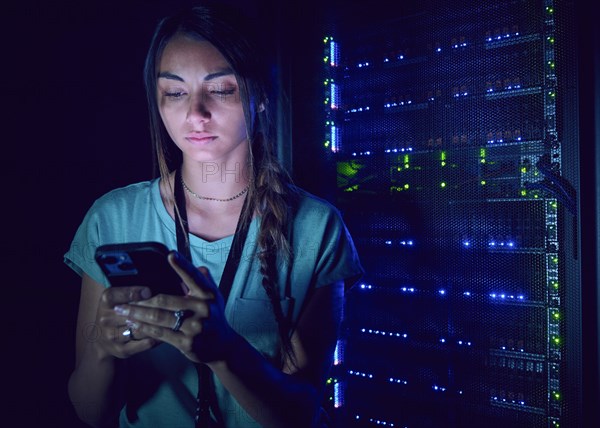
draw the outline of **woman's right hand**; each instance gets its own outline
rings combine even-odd
[[[132,287],[110,287],[105,289],[100,300],[96,315],[96,326],[98,326],[98,344],[103,351],[117,358],[127,358],[133,355],[144,351],[156,346],[159,342],[152,338],[139,335],[141,334],[136,335],[136,325],[115,310],[116,306],[124,304],[134,304],[136,302],[148,299],[151,295],[150,290],[146,287],[134,286]]]

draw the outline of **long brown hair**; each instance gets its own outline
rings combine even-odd
[[[167,133],[159,113],[157,97],[157,65],[167,43],[177,34],[208,41],[220,51],[234,71],[238,84],[244,112],[249,145],[250,187],[247,195],[248,201],[239,221],[255,215],[260,219],[258,239],[258,254],[263,287],[271,302],[275,318],[278,324],[282,348],[282,357],[289,356],[295,361],[291,346],[289,318],[283,312],[281,304],[281,290],[277,283],[277,264],[282,261],[289,262],[292,256],[286,233],[290,217],[290,203],[293,196],[290,178],[278,160],[275,147],[276,141],[269,100],[275,93],[269,84],[273,80],[271,64],[261,54],[265,49],[256,49],[259,45],[247,20],[235,11],[220,4],[207,4],[187,9],[160,21],[151,40],[144,67],[144,78],[150,117],[150,131],[156,155],[156,169],[165,182],[170,182],[170,172],[181,166],[182,154]]]

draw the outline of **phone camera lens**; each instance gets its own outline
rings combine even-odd
[[[118,260],[116,257],[112,256],[110,256],[106,255],[102,257],[103,261],[107,264],[116,264]]]
[[[133,264],[128,262],[123,262],[125,263],[120,263],[118,266],[121,271],[130,271],[135,269],[134,265]]]

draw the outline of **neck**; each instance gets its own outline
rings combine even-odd
[[[192,196],[191,192],[195,193],[201,197],[219,199],[228,199],[237,195],[249,186],[249,169],[247,165],[238,163],[231,165],[225,163],[213,162],[202,162],[191,165],[188,163],[184,162],[182,168],[182,177],[185,184],[191,191],[185,191],[194,199],[201,199]]]

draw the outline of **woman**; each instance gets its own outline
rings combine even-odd
[[[340,323],[344,289],[363,273],[354,246],[336,208],[292,185],[274,155],[268,84],[270,71],[249,38],[251,32],[231,10],[202,5],[161,20],[156,30],[144,65],[152,134],[161,177],[114,190],[98,199],[83,219],[64,261],[83,277],[77,325],[76,365],[69,381],[69,395],[80,418],[92,426],[181,427],[203,426],[246,427],[309,427],[318,425],[320,405]],[[168,261],[181,278],[185,295],[154,295],[145,287],[111,287],[91,255],[100,244],[159,240],[173,250]],[[237,246],[239,257],[230,257],[230,248]]]

